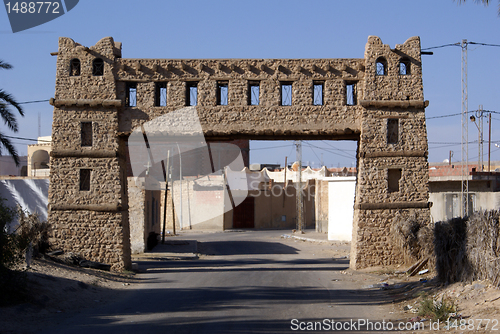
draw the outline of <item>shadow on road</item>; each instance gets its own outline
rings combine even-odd
[[[244,241],[240,240],[238,241],[224,241],[202,242],[198,242],[198,253],[205,255],[257,255],[266,254],[270,255],[275,254],[298,254],[298,249],[278,242],[252,241]]]
[[[132,303],[115,313],[95,313],[83,324],[73,323],[72,333],[87,333],[91,331],[96,334],[111,329],[116,333],[290,333],[298,330],[297,326],[317,326],[318,331],[353,332],[362,332],[381,331],[375,327],[359,326],[357,318],[352,319],[357,325],[353,328],[351,318],[337,318],[332,305],[339,308],[343,305],[380,305],[393,302],[386,294],[370,290],[357,290],[341,289],[340,284],[338,289],[330,290],[314,287],[282,287],[276,286],[262,287],[214,288],[210,287],[183,289],[165,288],[167,295],[156,289],[141,290],[141,297],[149,303],[137,305]],[[283,305],[287,306],[280,319],[271,320],[267,319],[255,320],[246,319],[245,315],[262,308],[274,308],[275,304],[283,313]],[[323,311],[314,318],[301,318],[300,306],[318,304]],[[349,330],[334,330],[335,322],[349,322]],[[361,319],[375,324],[384,320],[386,324],[388,319]],[[233,312],[240,309],[239,316],[227,316],[224,312]],[[398,321],[392,325],[397,328]]]

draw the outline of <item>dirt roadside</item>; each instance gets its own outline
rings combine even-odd
[[[30,268],[23,270],[26,278],[27,302],[20,303],[12,306],[0,308],[0,333],[4,334],[19,333],[36,333],[39,329],[86,309],[112,302],[123,296],[125,291],[133,289],[138,282],[132,273],[115,273],[57,263],[50,260],[35,259]]]
[[[7,307],[0,308],[0,334],[25,333],[36,333],[39,329],[62,320],[87,309],[116,301],[137,288],[141,281],[135,273],[115,273],[66,265],[43,259],[35,259],[29,269],[25,270],[29,295],[29,302]],[[439,301],[443,296],[454,301],[458,307],[457,313],[466,321],[469,327],[464,328],[459,326],[445,329],[442,325],[441,331],[449,333],[485,333],[494,332],[493,326],[497,320],[497,330],[500,330],[500,290],[494,287],[488,281],[478,281],[467,284],[459,283],[444,286],[435,281],[431,273],[414,277],[409,277],[403,274],[394,274],[395,270],[380,269],[360,272],[346,270],[342,272],[346,279],[362,282],[363,289],[372,290],[374,296],[383,295],[389,302],[383,306],[387,311],[387,318],[394,322],[423,321],[428,329],[428,320],[415,313],[425,295]],[[349,244],[340,244],[328,249],[320,248],[332,258],[347,258],[349,254]],[[491,319],[488,328],[479,323],[479,319]],[[435,330],[418,331],[418,333],[435,333]],[[474,329],[470,330],[470,324],[474,324]]]

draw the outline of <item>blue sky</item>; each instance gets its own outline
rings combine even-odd
[[[376,35],[392,47],[413,36],[420,36],[423,48],[459,43],[463,39],[477,43],[500,44],[500,19],[495,1],[488,7],[476,4],[471,0],[461,6],[451,0],[385,0],[377,1],[369,0],[249,1],[81,0],[75,8],[61,17],[37,27],[18,33],[12,33],[5,9],[0,9],[0,58],[14,66],[12,70],[0,70],[0,86],[21,102],[48,99],[54,96],[56,60],[50,53],[57,51],[59,36],[69,37],[86,46],[92,46],[103,37],[110,36],[123,44],[122,54],[124,58],[362,58],[368,35]],[[436,162],[446,160],[450,149],[454,151],[454,160],[460,160],[461,116],[438,118],[431,117],[461,113],[461,48],[457,46],[433,50],[435,55],[423,57],[424,97],[431,102],[426,110],[429,147],[429,161]],[[492,125],[492,141],[500,144],[500,47],[469,45],[468,61],[469,110],[477,110],[482,103],[484,110],[494,110]],[[330,142],[314,142],[304,146],[303,160],[318,165],[320,158],[329,166],[350,166],[355,164],[356,143]],[[19,119],[20,131],[16,134],[11,133],[0,123],[0,129],[10,135],[35,139],[38,132],[38,114],[41,114],[41,135],[51,135],[52,107],[47,103],[24,104],[26,116]],[[251,162],[283,163],[285,155],[295,160],[294,142],[261,142],[252,144]],[[469,145],[469,160],[477,160],[477,142]],[[469,126],[469,141],[477,140],[477,129],[472,122]],[[25,154],[27,141],[14,140],[21,154]],[[492,146],[492,160],[500,160],[500,150]]]

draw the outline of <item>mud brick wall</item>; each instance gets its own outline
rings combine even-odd
[[[196,83],[198,96],[196,108],[206,139],[210,141],[294,139],[358,140],[357,162],[358,180],[356,188],[351,265],[356,268],[378,265],[397,264],[401,257],[387,238],[388,225],[394,212],[398,210],[413,211],[423,223],[429,221],[427,144],[425,113],[422,78],[420,38],[413,37],[393,48],[383,44],[379,37],[369,36],[363,58],[349,59],[127,59],[121,57],[121,45],[108,36],[91,47],[85,47],[68,38],[60,38],[57,64],[55,97],[50,101],[54,106],[53,137],[49,221],[54,224],[52,239],[56,245],[88,254],[92,259],[112,263],[116,269],[130,264],[130,251],[127,186],[127,138],[136,127],[157,117],[187,106],[187,87]],[[81,122],[92,122],[93,146],[82,146]],[[156,85],[161,83],[167,86],[166,106],[155,106]],[[217,87],[222,81],[228,85],[228,105],[218,105]],[[259,82],[259,105],[249,105],[249,83]],[[91,169],[90,189],[81,191],[79,176],[81,169]],[[281,85],[292,83],[291,106],[283,106]],[[323,84],[323,104],[313,105],[314,84]],[[129,84],[137,86],[137,105],[126,105]],[[348,89],[353,84],[355,97],[352,101],[348,99]],[[95,71],[95,61],[102,62],[102,71]],[[92,215],[100,216],[100,220],[89,223]],[[81,238],[69,237],[72,230]]]

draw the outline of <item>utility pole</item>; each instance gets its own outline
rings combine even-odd
[[[468,180],[469,176],[468,155],[468,88],[467,83],[468,79],[467,68],[467,49],[468,43],[466,39],[461,41],[462,55],[462,69],[461,73],[462,79],[462,131],[461,146],[462,154],[461,158],[462,162],[461,175],[461,192],[462,216],[468,216],[469,212],[469,193]]]
[[[490,169],[491,157],[491,111],[489,114],[489,122],[488,120],[489,126],[489,133],[488,150],[488,173],[492,172],[491,171]]]
[[[287,194],[286,191],[287,182],[286,178],[287,170],[287,155],[285,158],[284,179],[283,188],[283,209],[285,206],[285,202]]]
[[[167,162],[166,167],[163,160],[162,161],[162,166],[163,174],[165,182],[164,198],[163,219],[162,239],[162,243],[163,245],[165,241],[166,225],[167,206],[168,186],[168,179],[169,171],[168,173],[169,164],[170,150],[168,150],[167,155]],[[175,224],[174,222],[174,228],[173,233],[175,236]]]
[[[179,146],[177,142],[177,146],[179,154],[179,167],[180,165],[179,171],[179,175],[180,199],[180,227],[181,231],[183,227],[183,212],[182,193],[183,192],[182,185],[182,160],[181,156],[182,154]]]
[[[478,125],[479,129],[478,140],[479,149],[478,149],[480,162],[478,168],[479,166],[479,171],[482,172],[484,163],[483,154],[483,108],[481,104],[477,113],[479,119],[479,123]]]
[[[302,184],[301,180],[302,158],[302,144],[300,140],[295,141],[296,148],[296,152],[298,167],[298,179],[296,193],[297,218],[297,230],[299,233],[303,233],[303,201]]]

